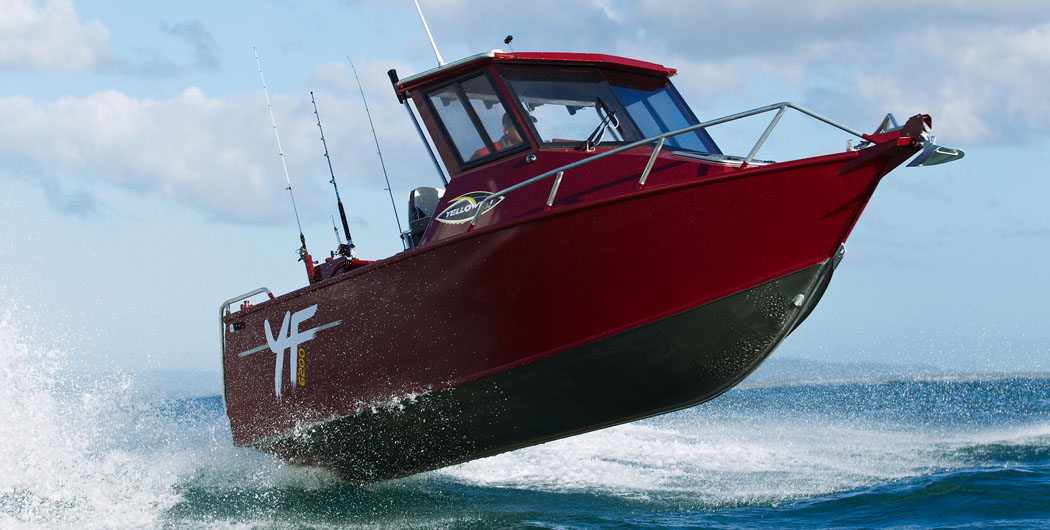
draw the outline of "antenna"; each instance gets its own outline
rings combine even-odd
[[[514,52],[513,47],[511,43],[513,39],[513,35],[507,35],[504,40],[504,43],[510,46],[510,47],[512,53]]]
[[[347,55],[347,59],[350,64],[360,91],[375,143],[383,172],[391,202],[398,228],[399,237],[403,232],[398,215],[385,165],[374,126],[360,80],[351,59]],[[408,249],[403,238],[402,238],[403,249]]]
[[[443,66],[446,64],[440,54],[430,31],[424,16],[419,5],[418,0],[413,0],[423,24],[425,30],[428,36],[435,53],[439,66]]]
[[[317,119],[317,125],[319,129],[324,150],[324,156],[329,164],[331,178],[330,182],[333,186],[337,200],[338,209],[340,213],[342,223],[347,242],[345,245],[340,243],[337,251],[339,255],[350,257],[352,259],[354,256],[354,246],[350,232],[344,207],[339,194],[332,166],[316,104],[313,91],[310,91],[311,99]],[[336,228],[336,235],[338,240],[338,231]],[[334,226],[334,217],[333,219],[333,228]]]
[[[298,250],[300,257],[300,261],[304,261],[307,271],[308,277],[312,282],[314,275],[312,259],[308,252],[297,209],[286,163],[279,137],[277,125],[274,116],[263,73],[259,56],[255,47],[253,47],[253,51],[257,64],[261,82],[266,100],[267,106],[277,141],[278,151],[286,179],[287,186],[286,188],[289,192],[300,236],[301,246]]]

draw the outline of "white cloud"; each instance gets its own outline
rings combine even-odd
[[[1001,26],[980,28],[958,27],[931,28],[912,39],[894,41],[887,54],[888,58],[875,61],[869,71],[858,71],[853,78],[852,90],[864,103],[914,112],[926,112],[934,115],[936,131],[964,143],[1014,142],[1033,133],[1046,135],[1050,130],[1050,105],[1047,101],[1045,87],[1050,85],[1050,23],[1023,29]]]
[[[5,116],[5,127],[0,129],[0,157],[31,167],[41,178],[64,185],[47,189],[57,192],[64,188],[91,189],[107,184],[144,193],[157,193],[192,206],[216,219],[253,222],[286,221],[288,203],[284,177],[262,91],[223,98],[207,97],[198,87],[188,87],[178,96],[166,99],[134,98],[114,89],[81,97],[68,96],[42,105],[22,96],[0,97],[0,115]],[[300,212],[315,207],[326,213],[332,192],[310,96],[306,91],[300,94],[271,93],[271,99]],[[382,187],[382,175],[373,140],[355,84],[350,95],[320,85],[316,94],[335,171],[341,185]],[[425,154],[401,106],[388,104],[372,107],[377,133],[387,156],[386,162],[396,188],[419,182],[420,169],[427,170]],[[370,95],[392,97],[385,73],[369,66],[363,82]],[[340,88],[350,88],[338,63],[320,68],[310,79],[332,78]],[[88,197],[77,197],[77,206],[87,204]],[[63,175],[77,175],[75,183]],[[385,83],[386,94],[376,92]],[[68,198],[58,202],[74,205]]]
[[[436,39],[445,47],[476,52],[514,32],[516,49],[612,52],[679,68],[677,84],[704,117],[740,110],[736,105],[794,99],[836,119],[868,130],[886,111],[894,111],[901,118],[918,111],[934,114],[936,134],[948,145],[1002,141],[1019,134],[1046,135],[1050,130],[1050,106],[1043,94],[1050,81],[1050,24],[1030,23],[1014,2],[1003,12],[939,5],[920,7],[915,17],[901,17],[908,3],[890,2],[881,10],[858,8],[848,11],[826,2],[803,8],[784,7],[781,3],[663,2],[654,0],[641,4],[611,0],[562,5],[550,0],[538,0],[537,13],[558,7],[559,17],[536,18],[523,25],[516,13],[501,10],[480,12],[457,0],[427,10]],[[63,203],[90,213],[90,199],[62,189],[92,189],[96,183],[160,194],[194,206],[216,218],[252,221],[286,219],[288,195],[261,92],[218,98],[191,87],[168,99],[135,98],[116,90],[42,103],[16,96],[0,98],[6,127],[0,130],[0,156],[31,167],[44,178],[59,179],[67,173],[82,179],[53,193]],[[346,62],[320,64],[306,81],[315,90],[336,174],[342,187],[361,182],[381,187],[382,175],[355,81]],[[285,87],[271,86],[273,103],[301,211],[329,201],[331,191],[308,92],[290,95]],[[386,74],[390,61],[357,62],[394,185],[437,181],[402,107],[393,104]],[[70,2],[53,1],[40,8],[21,0],[0,0],[13,16],[0,19],[2,34],[35,24],[68,28],[71,36],[95,27],[106,43],[105,29],[98,22],[79,23]],[[12,66],[10,37],[0,37],[0,65]],[[921,19],[937,8],[944,12],[934,25]],[[464,27],[498,28],[487,32],[451,31]],[[398,65],[403,77],[414,69]],[[106,46],[96,46],[96,61]]]
[[[35,71],[87,71],[96,68],[107,60],[109,53],[109,31],[97,20],[91,20],[81,23],[71,0],[49,0],[42,6],[32,0],[0,0],[0,68],[6,68]]]
[[[71,172],[80,178],[136,190],[157,190],[166,195],[192,203],[221,217],[228,212],[247,218],[266,218],[252,208],[252,204],[266,204],[272,194],[262,183],[261,151],[267,146],[246,125],[254,122],[260,132],[268,132],[265,122],[250,115],[248,108],[258,113],[259,105],[206,98],[197,87],[189,87],[176,97],[164,100],[136,99],[114,90],[100,92],[81,98],[69,96],[44,104],[37,104],[21,96],[0,98],[0,113],[6,116],[9,127],[0,130],[0,148],[10,156],[35,164],[47,179]]]
[[[851,124],[864,126],[891,111],[901,115],[918,112],[932,113],[941,140],[968,143],[998,143],[1022,136],[1050,135],[1050,101],[1044,95],[1050,78],[1050,3],[1030,0],[1006,0],[994,3],[962,3],[946,0],[918,3],[900,0],[855,5],[831,0],[797,3],[762,0],[716,1],[647,0],[640,2],[608,0],[568,3],[557,0],[535,0],[530,6],[534,13],[558,13],[554,16],[522,17],[514,10],[479,10],[465,2],[450,1],[426,10],[431,26],[446,58],[492,48],[499,37],[513,32],[515,50],[596,51],[625,55],[679,68],[678,87],[694,100],[694,106],[708,105],[719,113],[790,98]],[[460,31],[462,27],[481,28],[477,31]]]

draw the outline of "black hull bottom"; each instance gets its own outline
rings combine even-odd
[[[349,482],[367,483],[416,473],[693,406],[722,394],[755,370],[805,317],[824,292],[837,259],[827,261],[730,296],[637,328],[458,386],[302,429],[294,434],[255,447],[294,462],[332,468]]]

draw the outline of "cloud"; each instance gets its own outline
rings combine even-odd
[[[969,144],[1009,143],[1028,136],[1046,136],[1050,131],[1050,104],[1044,89],[1050,82],[1050,2],[1011,0],[993,3],[963,3],[941,0],[918,3],[900,0],[848,5],[836,0],[818,0],[802,3],[756,0],[683,2],[676,0],[562,2],[558,0],[536,0],[529,5],[532,13],[558,13],[523,17],[515,10],[480,10],[465,0],[429,1],[424,10],[446,60],[502,46],[502,37],[513,32],[516,51],[596,51],[619,54],[676,67],[681,74],[676,83],[697,107],[714,101],[719,111],[743,110],[734,105],[754,105],[792,98],[848,123],[873,127],[886,111],[902,117],[919,112],[934,114],[935,131],[942,141]],[[429,53],[429,48],[417,47],[415,53]],[[424,41],[421,29],[416,40]]]
[[[65,189],[62,184],[54,180],[43,180],[39,182],[43,189],[45,198],[52,207],[60,213],[83,219],[94,217],[100,212],[99,202],[93,194],[82,188],[70,190]]]
[[[59,210],[86,216],[99,209],[88,193],[98,187],[112,186],[145,194],[157,194],[198,209],[213,219],[237,222],[285,222],[288,206],[284,175],[262,92],[219,98],[207,97],[198,87],[188,87],[180,95],[166,99],[136,98],[112,89],[81,97],[69,96],[42,104],[21,96],[0,97],[0,112],[7,126],[0,129],[0,159],[16,160],[38,173],[50,200]],[[295,94],[271,93],[271,99],[300,212],[314,208],[326,211],[332,192],[309,93]],[[316,94],[335,171],[341,185],[382,188],[382,176],[371,133],[355,82],[353,94],[319,90]],[[388,156],[387,165],[395,185],[426,168],[425,154],[400,105],[383,105],[372,110],[378,135]],[[368,62],[362,72],[366,91],[391,90],[384,72]],[[311,78],[325,78],[324,66]],[[75,183],[62,175],[77,174]]]
[[[177,23],[173,26],[161,25],[161,29],[187,42],[194,50],[195,64],[198,69],[209,71],[216,71],[221,70],[221,62],[219,58],[219,46],[211,34],[200,20],[195,20]]]
[[[348,63],[342,62],[328,62],[317,67],[311,74],[308,80],[309,85],[321,88],[325,88],[346,94],[357,93],[358,89],[353,73]]]
[[[113,53],[110,46],[109,31],[99,20],[92,19],[82,23],[71,0],[49,0],[42,6],[35,0],[0,0],[0,70],[40,72],[79,72],[116,73],[157,77],[180,75],[194,68],[207,71],[221,70],[218,43],[200,20],[180,22],[172,26],[161,24],[160,29],[186,42],[193,50],[194,63],[190,66],[179,64],[147,48],[141,48],[138,52],[139,57],[128,57]]]
[[[135,99],[113,89],[80,98],[69,96],[44,104],[38,104],[20,96],[0,98],[0,113],[6,116],[9,127],[0,130],[0,151],[14,158],[34,162],[41,174],[51,176],[75,172],[82,180],[79,185],[107,184],[144,192],[156,191],[195,205],[221,218],[229,210],[244,218],[265,218],[251,211],[251,203],[266,203],[271,194],[262,184],[263,169],[260,164],[261,149],[250,149],[246,140],[252,136],[244,125],[251,121],[246,108],[258,111],[258,106],[207,98],[198,88],[190,87],[177,97],[165,100]],[[264,121],[256,119],[260,131],[265,131]]]
[[[42,7],[32,0],[0,0],[0,68],[34,71],[90,71],[105,63],[110,56],[108,31],[97,19],[81,23],[71,0],[50,0]]]

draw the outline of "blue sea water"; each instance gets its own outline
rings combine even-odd
[[[557,529],[647,528],[1050,528],[1050,378],[1042,375],[868,375],[831,380],[807,377],[758,377],[710,403],[673,414],[545,444],[399,480],[361,487],[345,485],[325,471],[292,467],[257,452],[233,447],[215,380],[198,374],[76,376],[65,369],[66,351],[33,347],[25,334],[0,317],[0,528],[212,528],[216,529],[295,528],[524,528]]]

